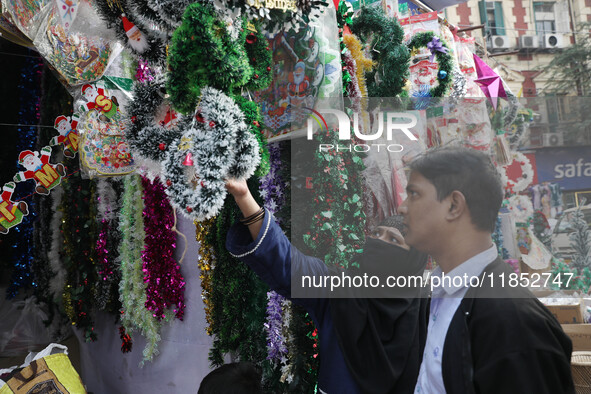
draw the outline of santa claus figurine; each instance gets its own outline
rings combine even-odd
[[[148,49],[149,45],[148,41],[142,33],[135,24],[129,21],[125,14],[122,14],[120,18],[121,18],[126,35],[128,38],[128,42],[131,47],[138,52],[141,53]]]
[[[29,214],[27,202],[21,201],[15,204],[11,199],[16,186],[12,181],[4,185],[0,198],[0,233],[7,234],[9,229],[21,223],[24,216]]]
[[[38,151],[33,152],[29,150],[22,151],[19,155],[19,162],[27,171],[17,173],[13,178],[15,182],[23,182],[30,179],[34,179],[36,183],[35,191],[39,194],[48,195],[50,190],[59,185],[63,176],[65,176],[65,167],[60,163],[56,165],[50,164],[49,161],[51,154],[51,146],[46,146],[41,151],[41,156]]]
[[[50,141],[51,146],[61,144],[64,146],[64,153],[65,157],[74,158],[78,150],[78,141],[79,137],[77,129],[79,118],[78,114],[74,113],[71,118],[61,115],[56,118],[54,127],[61,135],[53,137]]]
[[[98,88],[90,84],[84,84],[81,90],[83,97],[88,101],[79,108],[84,112],[95,109],[101,111],[101,120],[106,121],[115,117],[118,112],[118,102],[115,96],[107,97],[103,88]]]

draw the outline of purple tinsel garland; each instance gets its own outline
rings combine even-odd
[[[98,236],[96,246],[97,263],[99,264],[99,280],[107,281],[109,277],[113,274],[113,267],[109,259],[109,251],[107,248],[107,241],[108,235],[111,231],[111,227],[108,219],[102,219],[100,226],[101,229]]]
[[[267,292],[268,304],[266,309],[267,315],[267,323],[263,324],[267,333],[267,344],[268,354],[267,359],[281,361],[283,357],[287,354],[287,348],[285,344],[285,339],[282,332],[282,304],[284,297],[274,291]]]
[[[284,191],[285,184],[278,173],[281,167],[281,154],[279,144],[268,144],[270,169],[268,174],[261,179],[260,188],[260,193],[264,200],[265,206],[270,212],[274,214],[285,204],[286,198]],[[282,334],[282,302],[285,298],[273,291],[267,293],[268,300],[267,311],[267,321],[264,325],[267,335],[267,344],[268,354],[267,359],[280,361],[287,353],[286,341]],[[280,222],[279,218],[276,218],[277,222]]]
[[[183,320],[185,306],[184,297],[185,282],[178,265],[173,256],[176,243],[176,234],[172,229],[174,225],[173,211],[164,191],[164,187],[157,178],[153,183],[148,178],[142,177],[145,207],[143,212],[145,232],[145,248],[142,254],[144,281],[147,285],[146,290],[147,295],[146,308],[151,311],[157,319],[163,319],[168,308],[173,307],[173,312],[178,319]]]
[[[140,82],[140,83],[153,82],[155,79],[153,70],[149,67],[148,62],[142,59],[139,59],[136,74],[136,80]]]
[[[284,192],[285,185],[278,173],[281,167],[281,154],[279,144],[268,144],[269,156],[269,161],[270,169],[268,174],[261,179],[260,184],[260,195],[264,198],[265,206],[271,213],[275,214],[286,201],[286,196]],[[275,218],[279,224],[281,224],[279,218]]]

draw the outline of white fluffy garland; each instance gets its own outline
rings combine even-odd
[[[529,160],[525,155],[520,152],[515,152],[515,150],[512,154],[512,160],[506,165],[501,167],[499,170],[504,187],[510,186],[515,193],[519,193],[525,190],[529,184],[533,181],[533,169]],[[522,174],[517,180],[517,182],[510,180],[507,175],[507,168],[515,161],[519,163],[523,163],[521,166]]]
[[[202,96],[192,128],[171,144],[166,158],[162,164],[165,182],[167,186],[166,192],[174,206],[191,219],[201,221],[215,216],[222,208],[226,195],[225,178],[248,178],[253,175],[260,161],[258,143],[253,135],[249,132],[242,112],[233,100],[217,89],[206,87],[201,90]],[[183,164],[189,152],[194,164],[189,166]]]

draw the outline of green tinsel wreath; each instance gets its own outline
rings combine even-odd
[[[438,51],[435,52],[435,57],[439,65],[438,74],[438,85],[435,87],[429,90],[430,97],[445,97],[452,85],[453,65],[453,58],[449,53],[445,53]],[[433,32],[423,32],[415,34],[407,45],[410,50],[426,47],[432,41],[435,36]],[[450,50],[450,49],[444,40],[440,40],[442,46]],[[445,77],[441,77],[443,70],[445,73]]]
[[[398,21],[387,17],[379,7],[363,7],[358,17],[354,19],[351,28],[352,32],[371,48],[371,55],[377,66],[365,73],[369,97],[396,97],[402,92],[409,70],[410,53],[408,49],[403,43],[404,32]]]
[[[263,51],[269,52],[266,40],[262,34],[250,32],[246,27],[246,18],[236,21],[232,32],[216,13],[212,4],[193,3],[186,9],[181,26],[174,32],[171,42],[168,59],[169,67],[167,86],[173,104],[178,111],[185,114],[191,113],[195,109],[202,87],[207,85],[231,94],[243,87],[261,89],[271,82],[271,54],[263,56]],[[237,39],[232,37],[231,33],[237,34]]]

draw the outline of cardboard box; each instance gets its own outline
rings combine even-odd
[[[563,324],[562,327],[565,333],[569,336],[572,341],[573,345],[573,351],[591,351],[591,324]]]
[[[559,323],[564,324],[578,324],[583,323],[583,316],[584,306],[582,302],[571,305],[546,305],[550,312],[555,316]]]

